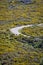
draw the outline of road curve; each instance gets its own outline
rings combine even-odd
[[[35,25],[32,24],[30,25],[26,25],[20,26],[13,28],[10,29],[10,31],[14,34],[18,36],[20,34],[25,35],[23,36],[27,36],[18,31],[21,30],[25,27],[31,27]],[[37,24],[37,26],[43,26],[43,24]]]

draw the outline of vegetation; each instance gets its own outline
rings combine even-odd
[[[41,26],[42,27],[38,26],[34,26],[32,27],[28,27],[23,29],[22,32],[24,35],[36,37],[39,36],[37,37],[42,36],[43,36],[43,27]]]
[[[10,32],[10,29],[14,27],[23,25],[32,24],[36,25],[40,23],[43,23],[43,5],[42,0],[32,0],[34,1],[30,4],[26,4],[19,2],[18,2],[14,0],[0,0],[0,65],[43,65],[43,60],[40,59],[43,58],[43,28],[38,26],[34,26],[29,28],[25,28],[20,32],[28,36],[29,34],[30,36],[30,38],[26,37],[22,35],[16,36]]]

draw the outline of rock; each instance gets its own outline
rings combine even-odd
[[[31,3],[33,2],[30,0],[17,0],[24,3],[26,4]]]

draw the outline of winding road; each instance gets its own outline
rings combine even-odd
[[[32,24],[30,25],[26,25],[20,26],[13,28],[10,29],[11,32],[17,36],[20,34],[24,35],[25,37],[26,35],[23,34],[19,31],[21,30],[25,27],[29,27],[36,26]],[[43,27],[43,24],[37,24],[37,26],[39,26]]]

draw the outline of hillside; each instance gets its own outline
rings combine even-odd
[[[16,0],[0,0],[0,65],[43,65],[43,5],[43,0],[29,0],[30,2],[28,3],[26,3],[26,1],[26,0],[21,0],[23,1],[18,0],[20,1]],[[35,26],[30,27],[26,27],[25,29],[25,26],[22,30],[18,31],[22,33],[23,34],[17,35],[13,34],[10,30],[10,29],[20,26],[27,25],[31,25],[31,24]],[[38,24],[42,24],[41,26],[37,26]],[[31,37],[26,37],[29,36]],[[27,0],[27,1],[28,2],[28,0]],[[24,36],[25,35],[27,36]]]

